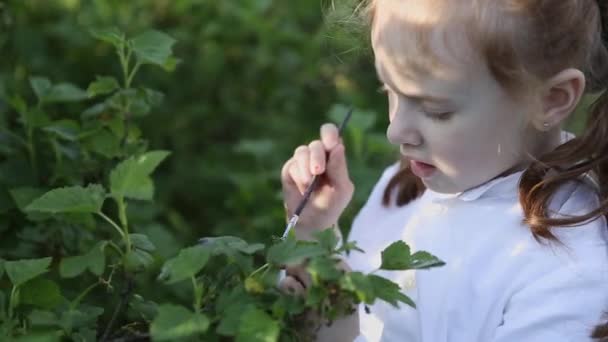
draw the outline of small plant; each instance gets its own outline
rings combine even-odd
[[[99,76],[84,90],[70,83],[55,84],[43,77],[30,77],[30,85],[36,97],[34,106],[17,94],[7,98],[17,116],[12,126],[2,128],[0,138],[5,142],[0,174],[8,185],[2,204],[0,278],[0,340],[49,341],[171,340],[304,341],[312,338],[320,323],[306,322],[307,313],[313,312],[324,321],[330,322],[353,311],[354,305],[382,300],[396,306],[402,303],[413,306],[413,302],[401,292],[398,285],[373,273],[344,272],[336,267],[342,254],[360,251],[352,241],[339,245],[331,229],[319,233],[315,242],[297,241],[292,237],[271,244],[249,243],[235,236],[208,237],[196,245],[181,249],[175,257],[165,261],[157,251],[158,243],[133,223],[128,207],[154,201],[152,173],[171,153],[160,150],[149,151],[136,121],[161,102],[163,95],[155,90],[134,85],[135,76],[145,65],[157,65],[171,72],[178,62],[172,53],[174,39],[161,32],[151,30],[130,39],[117,30],[93,31],[93,36],[114,46],[123,73],[120,81],[112,76]],[[444,265],[436,257],[421,251],[412,254],[404,242],[395,242],[383,252],[381,270],[423,269]],[[279,271],[286,266],[303,263],[312,276],[312,284],[303,298],[283,293],[277,288]],[[144,291],[143,285],[157,281],[153,291]],[[71,112],[85,105],[77,120]]]

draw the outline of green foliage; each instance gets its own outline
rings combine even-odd
[[[318,125],[346,112],[340,102],[362,108],[382,108],[381,98],[366,96],[376,88],[371,63],[349,66],[339,62],[344,56],[327,57],[326,33],[317,3],[268,1],[210,2],[183,0],[149,5],[146,1],[108,2],[11,0],[0,6],[0,46],[5,57],[0,65],[0,231],[0,340],[88,341],[133,339],[274,341],[306,339],[309,331],[298,323],[312,310],[328,321],[351,312],[354,304],[376,300],[413,305],[394,284],[379,276],[344,272],[338,268],[339,254],[358,249],[353,241],[340,246],[330,230],[318,235],[319,242],[271,241],[285,223],[279,196],[278,170],[297,144],[317,138]],[[379,167],[393,160],[396,151],[387,145],[375,111],[357,110],[344,138],[357,191],[353,205],[344,216],[346,228],[379,175]],[[314,279],[305,299],[282,293],[276,286],[281,267],[303,262]],[[415,257],[411,256],[410,268],[439,266],[425,262],[433,257]],[[88,27],[129,27],[129,33],[116,28],[88,30]],[[183,248],[200,236],[209,236],[195,246]],[[188,59],[182,62],[172,54],[175,48]],[[165,33],[147,28],[160,27]]]

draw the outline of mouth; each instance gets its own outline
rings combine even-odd
[[[433,175],[437,169],[435,166],[430,164],[413,159],[410,159],[410,167],[413,173],[417,176],[421,178],[427,178]]]

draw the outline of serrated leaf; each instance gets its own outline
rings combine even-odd
[[[171,304],[159,305],[158,314],[150,326],[150,330],[153,340],[158,341],[172,341],[181,340],[207,331],[210,322],[208,318],[201,314],[194,313],[184,307]]]
[[[86,305],[82,304],[76,309],[72,309],[62,312],[60,320],[61,327],[69,334],[73,330],[77,328],[81,328],[92,325],[96,323],[98,317],[104,312],[104,308]]]
[[[279,333],[280,331],[278,322],[270,317],[267,313],[259,309],[251,308],[242,315],[236,338],[236,342],[274,342],[278,341]]]
[[[65,257],[61,260],[59,269],[61,277],[66,278],[73,278],[83,273],[88,268],[94,275],[100,276],[103,272],[105,268],[105,255],[104,250],[107,243],[106,241],[102,241],[93,247],[87,254],[80,256]]]
[[[372,304],[376,297],[373,284],[372,284],[367,276],[360,272],[349,272],[343,276],[340,280],[340,285],[342,289],[350,291],[355,293],[359,300],[367,304]]]
[[[415,304],[408,296],[401,292],[399,285],[385,278],[375,275],[368,275],[369,282],[373,288],[374,293],[375,297],[383,300],[398,308],[399,307],[398,302],[404,303],[414,308],[416,308]]]
[[[307,270],[311,275],[313,279],[324,280],[324,281],[331,280],[337,280],[343,273],[336,267],[338,260],[322,257],[318,258],[313,258],[307,266]]]
[[[52,190],[46,193],[26,207],[26,211],[33,211],[51,213],[95,213],[100,212],[102,206],[105,198],[105,191],[101,185],[95,184],[90,184],[85,188],[78,186],[60,188]]]
[[[155,261],[152,255],[146,251],[139,249],[132,249],[126,256],[125,261],[125,265],[126,269],[135,272],[139,272],[144,270],[148,268]]]
[[[409,266],[413,269],[428,269],[428,268],[444,266],[446,262],[444,262],[435,256],[427,252],[423,251],[417,251],[411,256],[410,261],[411,265]]]
[[[156,248],[146,235],[142,234],[129,234],[132,246],[139,249],[150,252],[156,250]]]
[[[89,84],[87,91],[89,97],[95,97],[95,96],[108,94],[114,91],[120,87],[118,81],[114,77],[108,76],[97,76],[95,81]]]
[[[39,327],[52,326],[56,326],[60,324],[58,318],[54,312],[38,310],[39,309],[34,309],[28,316],[29,323],[33,326]]]
[[[41,196],[47,191],[39,188],[25,187],[19,187],[21,188],[16,188],[9,190],[9,192],[15,203],[20,211],[25,211],[25,209],[32,201]]]
[[[96,38],[111,44],[115,47],[118,48],[122,47],[124,43],[124,34],[116,28],[108,28],[104,29],[96,29],[90,30],[91,35]]]
[[[249,255],[253,254],[256,252],[264,249],[264,245],[259,243],[249,244],[244,240],[240,238],[233,236],[221,236],[219,237],[207,237],[199,239],[199,243],[206,248],[210,250],[212,255],[222,254],[226,254],[231,250],[237,251]]]
[[[52,122],[51,124],[44,127],[42,129],[47,132],[52,133],[61,138],[70,141],[74,141],[78,140],[78,135],[80,131],[80,127],[77,121],[65,119]]]
[[[112,171],[110,175],[111,192],[113,196],[120,197],[125,197],[144,200],[151,200],[153,193],[153,184],[149,176],[154,170],[170,153],[166,151],[152,151],[139,156],[132,157],[118,164]]]
[[[410,268],[410,247],[404,242],[400,240],[393,243],[383,250],[381,254],[382,261],[381,264],[380,269],[389,270],[406,270]]]
[[[145,63],[150,63],[158,65],[162,67],[169,63],[168,59],[172,54],[172,47],[176,40],[161,31],[151,30],[143,33],[132,39],[132,48],[139,60]]]
[[[267,261],[275,265],[294,265],[299,264],[306,260],[306,259],[328,254],[329,253],[317,243],[297,242],[293,239],[287,239],[275,245],[274,245],[268,249],[267,257]]]
[[[333,228],[328,228],[322,230],[315,233],[314,236],[321,246],[323,248],[329,251],[333,251],[336,247],[338,243],[338,238]]]
[[[51,280],[39,278],[40,279],[35,279],[26,283],[21,287],[20,298],[20,302],[23,304],[27,304],[47,309],[51,309],[57,306],[61,302],[62,298],[59,286]]]
[[[114,135],[106,129],[99,129],[96,133],[90,136],[84,141],[88,149],[103,156],[107,158],[113,158],[118,156],[121,154],[120,147],[120,139]]]
[[[210,251],[201,246],[194,246],[188,248],[182,249],[176,257],[169,260],[163,265],[159,278],[169,284],[175,283],[189,278],[196,275],[199,271],[203,269],[210,257]]]
[[[42,101],[46,96],[50,90],[52,86],[52,85],[49,79],[42,77],[35,77],[35,76],[29,78],[30,84],[33,90],[39,101]]]
[[[60,83],[53,86],[43,99],[45,103],[46,102],[54,103],[63,102],[71,102],[80,101],[88,98],[87,92],[73,84],[69,83]]]
[[[4,268],[11,282],[15,286],[19,286],[30,280],[35,278],[38,276],[47,272],[52,259],[51,257],[36,259],[25,259],[13,261],[4,261]]]

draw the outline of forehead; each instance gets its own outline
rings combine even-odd
[[[380,75],[385,75],[393,70],[397,70],[404,76],[411,78],[417,78],[422,77],[426,79],[432,77],[443,80],[464,81],[475,69],[475,65],[479,66],[479,59],[474,53],[467,35],[466,22],[461,14],[462,10],[459,1],[425,0],[375,0],[372,30],[372,44],[376,58],[376,65]]]

